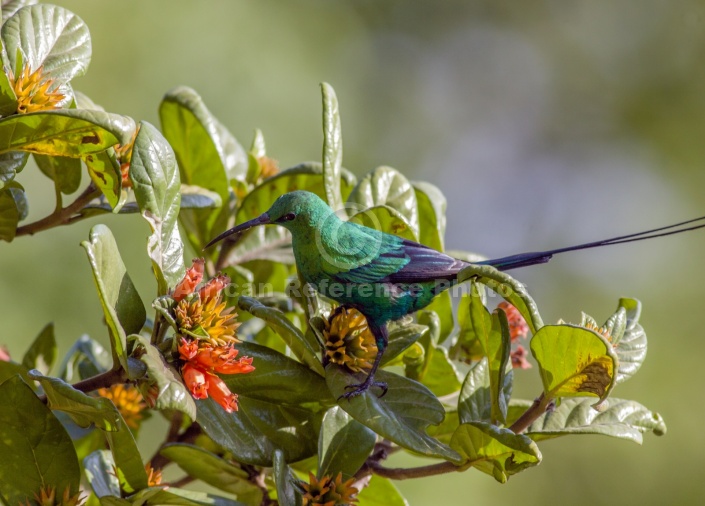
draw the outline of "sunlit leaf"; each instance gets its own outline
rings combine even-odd
[[[323,176],[325,192],[325,200],[335,212],[343,208],[343,201],[341,191],[341,173],[343,152],[340,114],[338,102],[334,89],[327,83],[322,83],[323,115]]]
[[[439,188],[427,182],[419,181],[413,181],[412,184],[415,194],[418,206],[419,234],[419,242],[425,245],[440,251],[444,251],[444,240],[446,224],[446,201],[445,197]]]
[[[428,387],[435,395],[440,397],[454,393],[460,390],[461,384],[457,370],[449,358],[447,349],[439,345],[441,326],[440,318],[435,312],[424,310],[419,313],[418,322],[428,327],[429,332],[423,336],[420,342],[424,347],[424,362],[418,373],[413,378]]]
[[[25,151],[33,153],[78,158],[105,150],[112,146],[129,140],[129,136],[134,129],[134,121],[127,117],[109,113],[79,109],[43,111],[11,116],[0,119],[0,153],[15,151]]]
[[[81,160],[74,158],[58,157],[34,154],[34,157],[38,167],[48,178],[54,181],[57,188],[64,194],[69,194],[73,193],[79,188],[81,180]]]
[[[26,209],[26,195],[21,189],[14,187],[7,187],[0,191],[0,240],[11,242],[15,237],[18,223],[22,218],[23,211]],[[12,182],[13,185],[17,183]]]
[[[251,506],[260,506],[263,494],[261,489],[249,481],[249,476],[247,472],[212,453],[195,445],[176,443],[171,443],[161,448],[160,453],[175,463],[188,475],[223,491],[234,494],[237,500]]]
[[[177,506],[245,506],[243,503],[208,493],[173,487],[164,487],[158,486],[143,489],[129,498],[133,506],[151,505],[158,506],[166,505]]]
[[[510,476],[540,463],[542,457],[536,443],[526,436],[483,422],[472,422],[460,425],[451,440],[451,447],[457,451],[462,457],[464,466],[472,466],[485,473],[492,475],[499,483],[505,483]]]
[[[573,398],[562,400],[559,406],[546,412],[528,427],[526,435],[537,441],[568,435],[591,434],[596,434],[625,439],[641,444],[643,439],[642,434],[650,431],[657,435],[664,435],[666,431],[666,426],[662,417],[657,413],[651,411],[635,401],[610,398],[605,402],[603,409],[597,410],[591,406],[592,400]]]
[[[96,187],[100,190],[102,194],[108,202],[110,211],[116,210],[122,197],[122,177],[120,165],[116,157],[114,150],[112,148],[101,152],[88,154],[82,157],[86,165],[90,177]]]
[[[355,475],[372,451],[376,442],[376,435],[372,430],[355,420],[340,407],[334,406],[328,410],[324,416],[319,438],[318,447],[319,463],[317,475],[319,479],[326,475],[335,477],[339,472],[343,472],[343,481]]]
[[[62,490],[68,487],[73,495],[78,492],[80,473],[78,461],[69,435],[47,406],[42,403],[31,389],[18,376],[7,380],[0,385],[0,462],[0,497],[7,504],[20,504],[34,497],[42,486],[49,483]]]
[[[183,257],[183,248],[177,224],[180,204],[180,181],[174,153],[168,143],[155,127],[146,122],[142,122],[139,132],[135,140],[131,162],[130,175],[136,198],[143,216],[150,226],[151,232],[148,241],[148,250],[157,282],[159,295],[164,295],[181,280],[185,272]]]
[[[127,370],[126,334],[140,332],[146,318],[146,312],[143,304],[128,274],[120,256],[115,240],[109,228],[103,225],[97,225],[90,230],[89,241],[84,241],[80,244],[86,251],[92,269],[94,281],[96,285],[111,339],[111,344],[114,360]]]
[[[452,450],[427,434],[424,429],[429,425],[438,425],[443,419],[445,411],[436,397],[425,387],[419,383],[380,369],[375,376],[375,380],[388,383],[388,393],[381,398],[377,389],[373,388],[351,399],[338,399],[338,405],[359,422],[367,426],[378,434],[403,447],[423,455],[454,461],[458,461],[458,455]],[[326,379],[332,394],[337,398],[347,391],[344,387],[364,381],[364,374],[352,375],[345,369],[330,363],[326,368]]]
[[[485,357],[474,364],[468,372],[462,386],[458,400],[458,412],[461,424],[476,421],[491,422],[492,418],[493,395],[491,386],[489,360]],[[511,370],[504,375],[500,393],[499,405],[505,407],[505,419],[508,419],[508,412],[509,399],[511,395],[513,375]]]
[[[4,0],[2,3],[2,21],[3,23],[13,15],[21,8],[27,5],[32,5],[37,3],[37,0]]]
[[[593,331],[580,327],[567,324],[561,325],[548,325],[541,328],[531,340],[531,350],[539,365],[539,370],[543,383],[545,395],[549,398],[584,396],[599,397],[598,404],[606,398],[614,386],[618,360],[610,342],[603,336]]]
[[[402,218],[410,230],[411,236],[419,237],[419,213],[415,191],[409,180],[398,171],[390,167],[383,166],[375,169],[361,179],[348,198],[348,204],[353,204],[359,207],[357,214],[373,208],[389,208],[396,212],[391,214],[395,214]],[[376,217],[381,219],[381,213]],[[368,223],[363,223],[369,227]],[[398,229],[401,224],[397,224]]]
[[[67,82],[73,78],[85,74],[91,57],[91,40],[88,28],[80,18],[65,8],[47,4],[39,4],[21,8],[3,24],[1,33],[11,68],[16,69],[16,52],[21,51],[24,63],[34,70],[42,66],[47,77],[55,79],[60,83]]]
[[[357,496],[359,501],[358,506],[409,506],[409,504],[394,485],[392,481],[374,474],[369,483]]]

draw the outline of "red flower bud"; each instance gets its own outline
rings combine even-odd
[[[179,301],[194,292],[195,288],[202,280],[204,272],[204,258],[193,259],[192,267],[188,269],[184,277],[177,285],[174,289],[172,296],[175,301]]]
[[[199,290],[199,294],[200,300],[204,302],[208,300],[217,296],[230,282],[230,278],[225,275],[219,275],[210,280]]]
[[[180,354],[180,359],[188,361],[195,357],[199,351],[198,342],[194,340],[188,340],[185,338],[181,338],[181,344],[177,347]]]
[[[218,404],[222,406],[225,411],[229,413],[238,410],[237,399],[237,395],[232,393],[222,379],[217,376],[208,374],[206,378],[208,385],[208,391],[210,395]]]
[[[208,397],[208,390],[210,385],[207,381],[208,374],[204,371],[191,363],[187,361],[182,370],[182,376],[187,387],[195,399],[204,399]]]

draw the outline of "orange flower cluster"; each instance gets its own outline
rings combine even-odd
[[[236,315],[232,307],[228,308],[222,298],[222,290],[231,282],[227,276],[220,275],[210,280],[196,292],[196,287],[202,282],[204,270],[204,259],[196,259],[180,283],[175,287],[172,296],[177,303],[175,311],[175,319],[180,332],[178,349],[180,358],[184,362],[181,371],[184,382],[195,399],[213,398],[227,412],[237,411],[237,395],[231,392],[225,382],[216,374],[243,374],[253,371],[252,358],[246,357],[237,359],[238,351],[233,346],[240,341],[234,336],[239,323],[235,322]]]
[[[515,343],[520,339],[525,339],[529,332],[529,326],[517,308],[508,302],[501,302],[497,307],[505,312],[508,320],[511,343],[516,344],[510,354],[510,358],[512,363],[513,368],[527,369],[532,367],[531,363],[527,360],[528,353],[524,346]]]

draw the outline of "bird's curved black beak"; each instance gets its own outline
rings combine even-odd
[[[204,250],[216,243],[232,235],[241,233],[249,229],[254,227],[271,223],[270,216],[266,213],[264,213],[258,217],[238,225],[228,230],[211,240],[204,248]]]

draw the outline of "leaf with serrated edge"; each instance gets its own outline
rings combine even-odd
[[[182,279],[185,273],[183,258],[183,248],[177,223],[180,205],[180,181],[174,153],[167,141],[155,127],[146,122],[141,122],[140,130],[135,140],[131,162],[130,177],[142,215],[149,224],[152,232],[148,240],[148,253],[151,259],[158,286],[158,295],[164,295]]]
[[[380,369],[375,376],[376,381],[387,382],[389,392],[383,397],[378,397],[379,393],[374,387],[351,399],[340,399],[337,404],[354,418],[380,435],[411,451],[424,455],[458,462],[458,455],[452,450],[427,434],[424,429],[429,425],[437,425],[443,420],[445,412],[437,398],[425,387],[417,382]],[[347,391],[344,387],[359,382],[364,379],[364,374],[352,375],[343,368],[330,363],[326,368],[326,379],[331,393],[337,398]]]
[[[28,369],[38,369],[46,375],[51,368],[56,357],[56,350],[57,346],[54,334],[54,323],[46,325],[32,343],[23,358],[22,365]]]
[[[160,451],[163,456],[171,460],[183,470],[187,475],[200,480],[220,490],[234,494],[239,501],[252,506],[259,506],[262,500],[262,490],[249,481],[249,476],[247,472],[212,453],[194,445],[178,443],[171,443],[164,446]]]
[[[537,441],[568,435],[595,434],[625,439],[641,444],[643,440],[643,433],[651,431],[656,435],[664,435],[666,431],[666,426],[662,417],[657,413],[652,411],[635,401],[610,398],[606,401],[603,409],[595,410],[591,405],[591,400],[572,398],[562,400],[559,406],[541,415],[526,431],[526,435]]]
[[[150,344],[149,339],[139,335],[131,335],[129,338],[134,350],[132,355],[140,360],[147,368],[147,373],[150,383],[157,385],[158,391],[154,407],[159,410],[168,409],[179,410],[194,420],[196,419],[196,408],[193,398],[176,373],[167,363],[157,348]]]
[[[0,467],[0,499],[7,504],[22,504],[37,493],[41,487],[49,482],[62,492],[67,486],[74,495],[78,490],[80,479],[80,471],[74,448],[69,435],[47,406],[43,404],[29,386],[16,376],[7,380],[0,385],[0,453],[2,460]]]
[[[510,430],[501,428],[484,422],[473,422],[460,425],[451,439],[451,446],[462,456],[464,466],[472,466],[485,473],[492,475],[499,483],[505,483],[510,476],[540,463],[542,457],[538,447],[534,441],[522,434],[516,434]]]
[[[376,442],[376,435],[372,430],[355,420],[337,405],[328,410],[324,416],[318,443],[318,454],[320,459],[317,473],[319,479],[326,475],[335,477],[339,472],[343,472],[343,481],[355,475],[372,451]]]
[[[146,319],[146,312],[143,304],[128,274],[120,256],[115,240],[109,228],[103,225],[96,225],[91,230],[88,241],[84,241],[80,244],[86,251],[91,267],[111,339],[114,360],[120,363],[123,368],[127,370],[126,334],[137,332],[141,329]]]
[[[610,342],[603,336],[593,331],[581,327],[568,324],[544,326],[535,334],[531,341],[532,354],[538,362],[539,370],[543,383],[545,395],[549,398],[585,396],[599,397],[598,405],[607,398],[615,383],[615,376],[618,365],[618,360]]]

